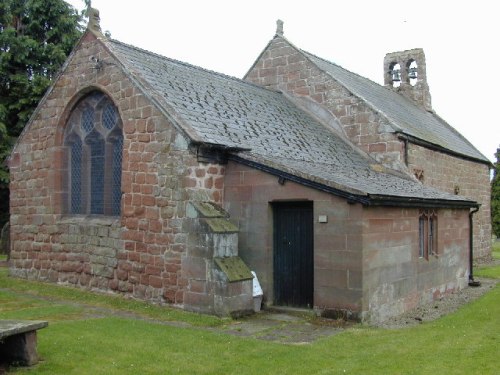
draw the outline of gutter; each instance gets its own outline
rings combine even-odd
[[[469,235],[469,280],[468,285],[472,287],[477,287],[481,286],[481,282],[479,281],[475,281],[473,275],[473,214],[479,211],[479,207],[478,207],[469,212],[469,224],[470,228]]]
[[[461,153],[451,150],[439,145],[423,140],[405,133],[401,132],[397,132],[398,138],[404,141],[406,145],[410,142],[410,143],[427,148],[431,150],[443,153],[460,158],[466,160],[481,163],[486,165],[492,168],[492,162],[484,160],[474,157],[465,155]],[[408,155],[406,153],[405,157]]]
[[[462,209],[479,208],[477,202],[459,200],[429,199],[420,198],[404,197],[377,195],[370,195],[369,204],[371,206],[387,206],[402,207],[425,208],[455,208]]]

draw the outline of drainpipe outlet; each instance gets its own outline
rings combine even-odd
[[[469,223],[470,227],[469,240],[469,245],[470,249],[469,254],[469,264],[470,268],[469,273],[469,280],[468,285],[471,287],[477,287],[481,286],[481,282],[479,281],[474,280],[473,273],[473,214],[477,212],[480,208],[478,207],[469,212]]]

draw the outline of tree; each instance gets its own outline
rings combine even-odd
[[[82,16],[71,6],[62,0],[1,0],[0,5],[0,228],[7,219],[8,215],[8,186],[9,176],[5,161],[16,139],[20,134],[37,105],[82,33],[82,27],[80,23]]]
[[[494,174],[492,182],[491,197],[491,206],[492,228],[493,234],[495,234],[497,238],[500,238],[500,146],[495,154],[496,158],[496,162],[494,164]]]

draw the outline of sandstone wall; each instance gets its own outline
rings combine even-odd
[[[427,259],[419,257],[419,210],[389,207],[365,207],[360,204],[351,204],[336,196],[310,189],[290,181],[279,185],[277,177],[245,166],[230,162],[226,171],[225,198],[224,206],[240,229],[240,255],[252,269],[256,271],[263,289],[266,303],[273,304],[273,225],[272,202],[292,201],[296,200],[313,201],[314,231],[314,308],[320,313],[327,316],[342,316],[369,321],[381,321],[409,310],[419,305],[466,286],[469,272],[468,243],[469,227],[468,210],[437,209],[438,221],[438,252]],[[319,222],[319,215],[327,217],[327,223]]]
[[[438,152],[433,151],[417,145],[410,144],[408,154],[409,164],[413,171],[418,171],[421,175],[422,182],[426,185],[432,186],[452,194],[457,194],[474,200],[481,204],[481,208],[473,217],[473,224],[474,258],[491,257],[491,186],[489,180],[489,169],[487,165],[475,163],[470,161]]]
[[[426,176],[421,182],[454,194],[454,186],[460,186],[460,194],[481,204],[481,209],[474,217],[474,247],[475,257],[488,257],[491,253],[491,235],[489,170],[485,164],[475,163],[428,149],[409,143],[406,152],[404,142],[399,140],[385,118],[347,90],[330,76],[322,72],[306,58],[304,54],[281,38],[274,38],[244,79],[254,83],[286,92],[296,96],[309,98],[326,108],[341,125],[344,134],[349,140],[378,161],[390,168],[414,175],[416,171],[424,170]],[[405,151],[409,156],[405,162]]]
[[[74,52],[68,64],[16,145],[10,164],[11,178],[11,197],[12,275],[125,293],[144,300],[161,301],[183,306],[185,294],[195,287],[200,277],[193,281],[190,277],[187,249],[195,244],[187,242],[192,220],[186,217],[186,202],[195,201],[222,203],[225,166],[198,162],[194,153],[190,151],[187,138],[164,117],[122,71],[119,64],[89,32]],[[124,134],[121,217],[86,217],[66,215],[62,203],[65,193],[63,184],[64,162],[64,150],[62,146],[65,122],[75,104],[91,90],[98,90],[109,96],[117,108],[122,121]],[[96,56],[102,63],[101,69],[96,69],[90,58]],[[204,279],[210,278],[213,262],[206,272]],[[213,304],[206,307],[205,311],[214,312]],[[188,308],[202,310],[192,304],[188,304]]]
[[[419,210],[399,208],[369,208],[364,209],[363,224],[363,319],[380,322],[409,310],[467,286],[469,271],[468,245],[469,227],[468,210],[455,210],[443,209],[437,210],[437,250],[435,255],[429,255],[428,259],[419,257]]]

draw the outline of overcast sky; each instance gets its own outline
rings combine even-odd
[[[297,47],[324,58],[379,83],[383,83],[383,59],[386,53],[415,48],[423,48],[426,56],[427,73],[434,111],[460,132],[490,160],[495,161],[494,154],[500,145],[500,94],[500,21],[495,0],[455,1],[420,0],[416,1],[357,0],[244,0],[145,0],[135,1],[113,0],[92,0],[92,6],[100,11],[102,31],[110,31],[112,38],[176,59],[208,69],[241,78],[275,34],[277,18],[284,21],[284,36]],[[79,10],[84,8],[84,0],[67,0]]]

